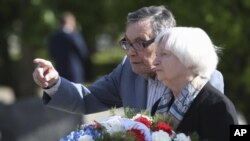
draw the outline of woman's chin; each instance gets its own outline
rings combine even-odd
[[[157,75],[157,79],[160,81],[164,80],[163,79],[160,75]]]

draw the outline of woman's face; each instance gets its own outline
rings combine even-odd
[[[185,79],[188,74],[188,68],[183,64],[180,61],[177,57],[176,55],[175,55],[169,50],[165,48],[164,47],[165,42],[163,41],[162,40],[159,44],[159,45],[156,50],[156,58],[154,61],[155,69],[157,76],[157,78],[165,84],[172,84],[176,82],[177,81],[183,80],[183,78]]]

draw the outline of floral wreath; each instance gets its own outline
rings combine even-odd
[[[127,108],[125,108],[125,117],[116,116],[113,111],[113,115],[99,122],[95,121],[93,123],[80,125],[80,128],[75,131],[73,131],[65,137],[61,138],[60,141],[189,141],[194,140],[198,140],[196,135],[191,136],[187,136],[183,133],[175,133],[169,123],[163,116],[158,114],[152,117],[147,112],[143,111],[139,113],[135,113],[135,110]]]

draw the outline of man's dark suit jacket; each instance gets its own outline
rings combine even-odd
[[[177,129],[178,132],[183,132],[187,134],[194,132],[198,133],[198,134],[203,141],[203,139],[207,139],[210,141],[229,141],[229,132],[230,134],[229,128],[231,124],[238,124],[236,111],[234,106],[232,102],[224,95],[222,94],[209,83],[207,83],[200,92],[197,97],[193,102]]]

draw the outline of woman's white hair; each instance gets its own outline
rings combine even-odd
[[[218,62],[217,50],[219,50],[219,48],[213,45],[213,44],[211,40],[205,31],[200,28],[192,27],[174,27],[165,30],[157,36],[155,41],[159,46],[159,44],[164,45],[165,49],[170,50],[173,54],[177,56],[178,58],[186,67],[191,68],[194,73],[203,77],[205,77],[210,78],[210,77],[212,73],[216,69]]]

